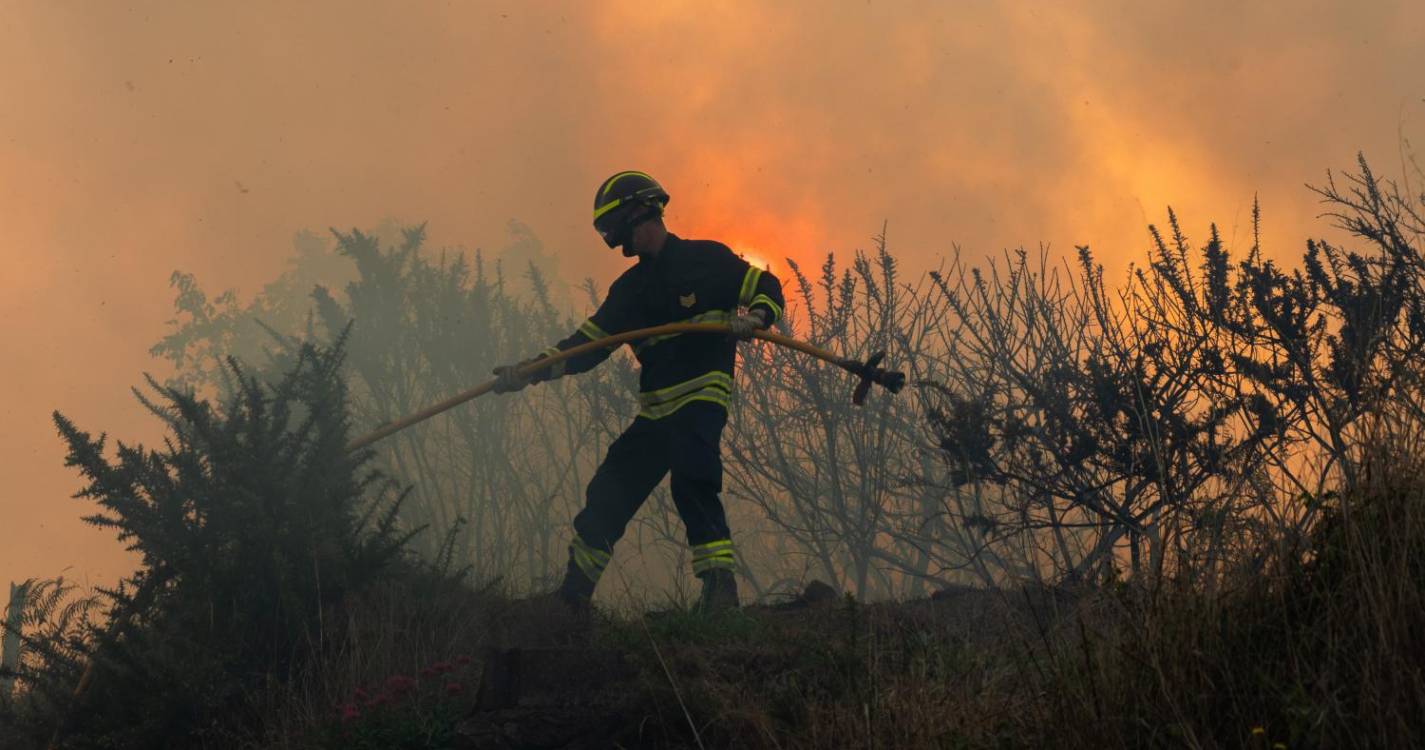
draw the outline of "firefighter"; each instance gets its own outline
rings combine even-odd
[[[771,273],[753,266],[716,241],[684,239],[666,230],[662,216],[670,195],[644,172],[624,171],[607,178],[596,190],[592,223],[609,247],[639,260],[612,283],[604,303],[573,334],[541,353],[541,357],[617,333],[674,322],[716,322],[729,324],[734,336],[695,334],[659,336],[629,343],[640,365],[640,413],[611,446],[588,486],[584,508],[576,515],[565,576],[555,596],[579,611],[587,611],[596,585],[630,520],[664,476],[670,474],[672,498],[685,525],[694,574],[702,580],[699,608],[707,612],[737,607],[736,553],[719,493],[722,487],[721,438],[732,393],[736,343],[780,319],[785,305],[780,283]],[[512,392],[539,381],[587,371],[604,361],[614,350],[610,347],[577,356],[526,379],[518,375],[519,364],[496,368],[496,392]]]

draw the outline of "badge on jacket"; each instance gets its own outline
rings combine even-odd
[[[679,297],[680,304],[685,308],[690,308],[694,306],[696,302],[696,297],[695,292]]]

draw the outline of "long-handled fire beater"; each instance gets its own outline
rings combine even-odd
[[[858,377],[852,399],[854,404],[861,406],[873,383],[879,385],[897,394],[905,385],[906,379],[904,372],[888,370],[880,366],[886,353],[878,350],[863,361],[838,356],[817,346],[766,330],[752,332],[753,337],[801,352],[844,369]],[[525,364],[518,372],[527,376],[565,360],[587,352],[656,336],[697,333],[706,334],[728,334],[732,329],[725,323],[672,323],[613,335],[570,348]],[[348,452],[363,448],[392,434],[492,391],[497,381],[491,380],[375,430],[347,444]],[[75,688],[74,698],[76,703],[83,697],[92,681],[94,663],[91,659]],[[153,593],[149,588],[157,583],[157,579],[150,579],[134,596],[135,601],[147,601]],[[108,633],[118,633],[133,613],[129,611],[121,614],[109,626]],[[49,746],[52,750],[58,746],[64,727],[57,727]]]
[[[808,343],[765,330],[753,331],[753,337],[804,353],[842,368],[859,378],[853,394],[853,403],[861,406],[872,384],[880,385],[897,394],[906,382],[905,373],[879,367],[885,356],[885,351],[875,352],[865,361],[844,358]],[[673,334],[698,333],[729,333],[729,326],[721,323],[673,323],[621,333],[573,347],[529,363],[520,368],[519,374],[527,376],[565,360],[596,349],[607,348],[642,339]],[[492,391],[496,381],[491,380],[380,428],[351,442],[347,447],[350,452],[364,447],[405,428]]]

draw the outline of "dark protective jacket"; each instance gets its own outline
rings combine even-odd
[[[769,324],[781,318],[785,303],[780,282],[769,272],[751,265],[720,242],[682,239],[669,232],[664,246],[654,259],[643,258],[614,281],[602,305],[577,331],[540,355],[545,356],[610,335],[673,322],[728,322],[740,309],[763,310]],[[641,416],[652,419],[666,417],[692,401],[708,401],[726,408],[732,391],[737,341],[720,334],[674,334],[629,342],[641,366],[640,389]],[[534,376],[535,382],[586,371],[605,361],[614,348],[604,348],[573,357]]]

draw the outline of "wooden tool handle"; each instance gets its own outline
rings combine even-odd
[[[575,346],[533,361],[519,368],[519,373],[526,377],[573,357],[602,348],[611,348],[626,343],[656,336],[687,333],[729,333],[730,326],[723,323],[672,323],[617,334]],[[492,379],[391,423],[386,424],[348,444],[347,451],[360,449],[396,432],[492,391],[497,381]],[[830,352],[810,344],[766,330],[756,330],[752,336],[795,350],[848,369],[848,361]]]

